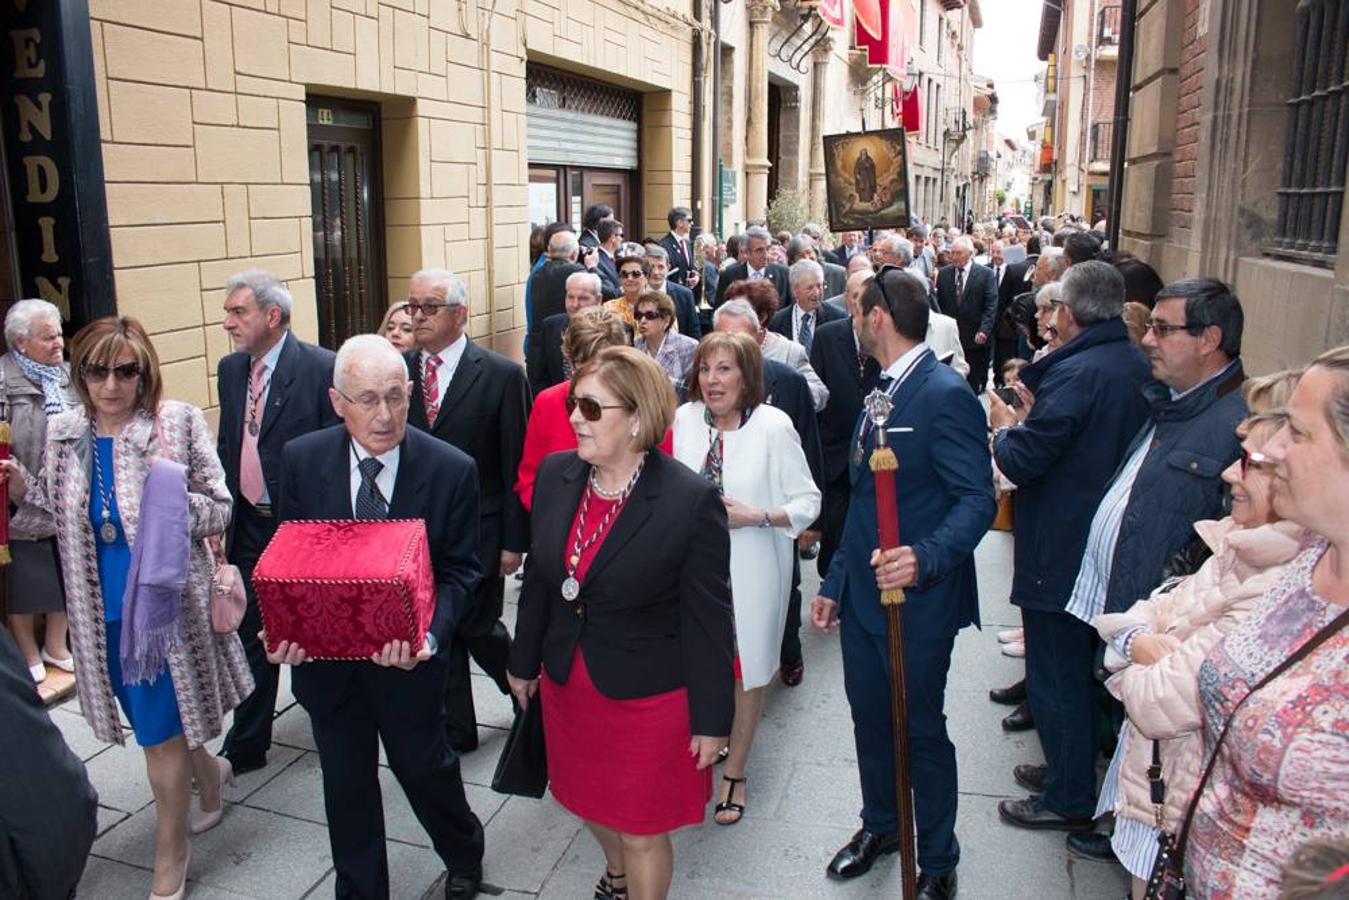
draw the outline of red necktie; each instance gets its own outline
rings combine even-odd
[[[423,385],[423,397],[428,427],[434,426],[439,410],[439,391],[437,370],[442,361],[438,355],[428,355],[425,362]]]

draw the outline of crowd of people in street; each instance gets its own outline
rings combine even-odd
[[[1165,284],[1147,263],[1106,246],[1101,229],[1061,218],[996,220],[832,237],[813,223],[779,235],[758,224],[726,239],[697,231],[688,208],[670,209],[667,233],[632,242],[608,205],[586,209],[579,235],[565,222],[535,229],[526,284],[524,366],[469,337],[469,285],[444,268],[416,272],[375,333],[350,337],[334,354],[293,334],[290,291],[257,269],[231,277],[220,301],[233,351],[219,361],[217,434],[198,407],[164,398],[161,361],[142,324],[123,316],[92,321],[65,343],[57,307],[25,299],[7,313],[0,390],[14,451],[0,466],[10,499],[9,633],[0,643],[0,728],[31,734],[11,763],[28,789],[0,801],[0,896],[67,897],[76,889],[94,833],[94,793],[32,690],[50,666],[75,673],[80,709],[98,739],[143,748],[157,815],[151,899],[184,896],[193,837],[223,821],[225,785],[267,764],[282,665],[313,727],[339,897],[387,898],[390,880],[378,770],[380,748],[447,870],[445,897],[472,898],[482,888],[484,829],[466,800],[458,759],[479,745],[470,660],[526,715],[538,703],[552,796],[591,831],[605,855],[595,900],[661,899],[674,878],[673,830],[708,823],[738,827],[756,798],[750,767],[767,684],[802,684],[801,626],[838,631],[863,801],[857,830],[820,877],[852,879],[901,847],[884,594],[900,591],[919,898],[956,897],[958,776],[944,695],[957,633],[981,622],[974,551],[992,526],[1012,531],[1012,593],[1023,627],[999,636],[1005,653],[1025,659],[1025,680],[989,692],[1012,709],[1002,728],[1037,733],[1045,762],[1007,773],[1028,795],[996,804],[1008,827],[1064,831],[1069,853],[1123,866],[1138,900],[1183,877],[1193,898],[1346,896],[1349,863],[1349,346],[1327,351],[1298,369],[1249,377],[1242,367],[1243,307],[1226,283],[1201,276]],[[317,660],[293,640],[268,643],[251,575],[282,522],[305,519],[422,519],[435,583],[434,616],[421,640],[390,642],[368,660]],[[870,459],[879,443],[895,449],[899,547],[878,549],[882,515]],[[226,564],[237,567],[246,600],[237,630],[213,622]],[[26,803],[61,830],[63,851],[11,823]],[[514,635],[502,622],[509,578],[521,579]],[[819,595],[802,598],[802,566],[816,565]]]

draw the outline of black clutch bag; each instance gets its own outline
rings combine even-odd
[[[491,784],[492,789],[500,793],[538,798],[543,797],[548,781],[547,761],[540,698],[537,694],[530,700],[527,708],[517,713],[496,767]]]

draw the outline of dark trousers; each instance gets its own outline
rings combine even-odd
[[[800,589],[801,575],[800,560],[797,545],[793,540],[792,566],[792,581],[783,636],[780,649],[780,663],[796,663],[802,660],[802,650],[800,637],[802,596]]]
[[[843,534],[851,492],[851,485],[848,470],[845,468],[841,477],[827,484],[823,492],[823,498],[821,550],[817,562],[817,567],[821,578],[825,577]]]
[[[1018,357],[1018,339],[1014,337],[995,337],[993,353],[993,372],[995,384],[1000,387],[1005,385],[1002,371],[1005,362]]]
[[[231,727],[223,742],[221,753],[228,757],[251,757],[265,754],[270,748],[280,668],[267,662],[265,648],[257,636],[263,625],[252,583],[253,570],[259,557],[276,531],[276,519],[261,515],[247,502],[239,500],[235,507],[237,517],[232,545],[229,549],[229,560],[238,566],[246,587],[247,607],[238,631],[255,683],[254,691],[235,708]]]
[[[1029,703],[1048,768],[1043,797],[1045,807],[1065,817],[1092,817],[1095,809],[1095,761],[1097,742],[1094,713],[1094,666],[1097,634],[1094,628],[1065,612],[1049,612],[1022,608],[1026,647],[1026,680]]]
[[[509,694],[506,671],[510,645],[510,634],[501,620],[504,604],[504,578],[496,575],[484,579],[476,589],[473,605],[458,625],[448,653],[449,674],[446,691],[447,723],[452,739],[461,744],[475,745],[477,724],[469,665],[470,656],[497,685],[503,694]],[[491,570],[499,572],[499,566],[493,565]]]
[[[967,343],[963,343],[963,350],[970,368],[967,381],[976,394],[982,394],[987,382],[990,354],[989,344],[980,345],[971,340]]]
[[[954,871],[961,852],[954,832],[958,802],[956,751],[946,731],[944,693],[954,638],[917,635],[907,621],[903,645],[907,699],[909,742],[919,866],[924,875],[941,876]],[[863,795],[862,822],[867,831],[888,835],[898,830],[893,729],[891,719],[887,636],[870,634],[850,611],[848,602],[843,603],[841,633],[846,694],[851,708]]]
[[[390,768],[449,872],[466,875],[480,868],[484,844],[482,825],[466,801],[458,758],[446,741],[442,698],[447,671],[443,657],[437,657],[408,671],[361,662],[310,662],[294,671],[296,697],[309,713],[321,764],[330,843],[337,875],[335,893],[337,898],[388,898],[389,878],[378,760],[382,741]]]

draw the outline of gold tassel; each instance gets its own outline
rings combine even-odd
[[[7,444],[12,443],[12,432],[10,424],[8,422],[0,421],[0,443],[4,443]]]
[[[883,607],[902,605],[906,599],[905,594],[903,589],[898,588],[882,591],[880,597],[880,602]]]
[[[888,447],[876,447],[871,454],[869,464],[871,471],[875,472],[884,471],[897,471],[898,467],[897,457],[892,449]]]

